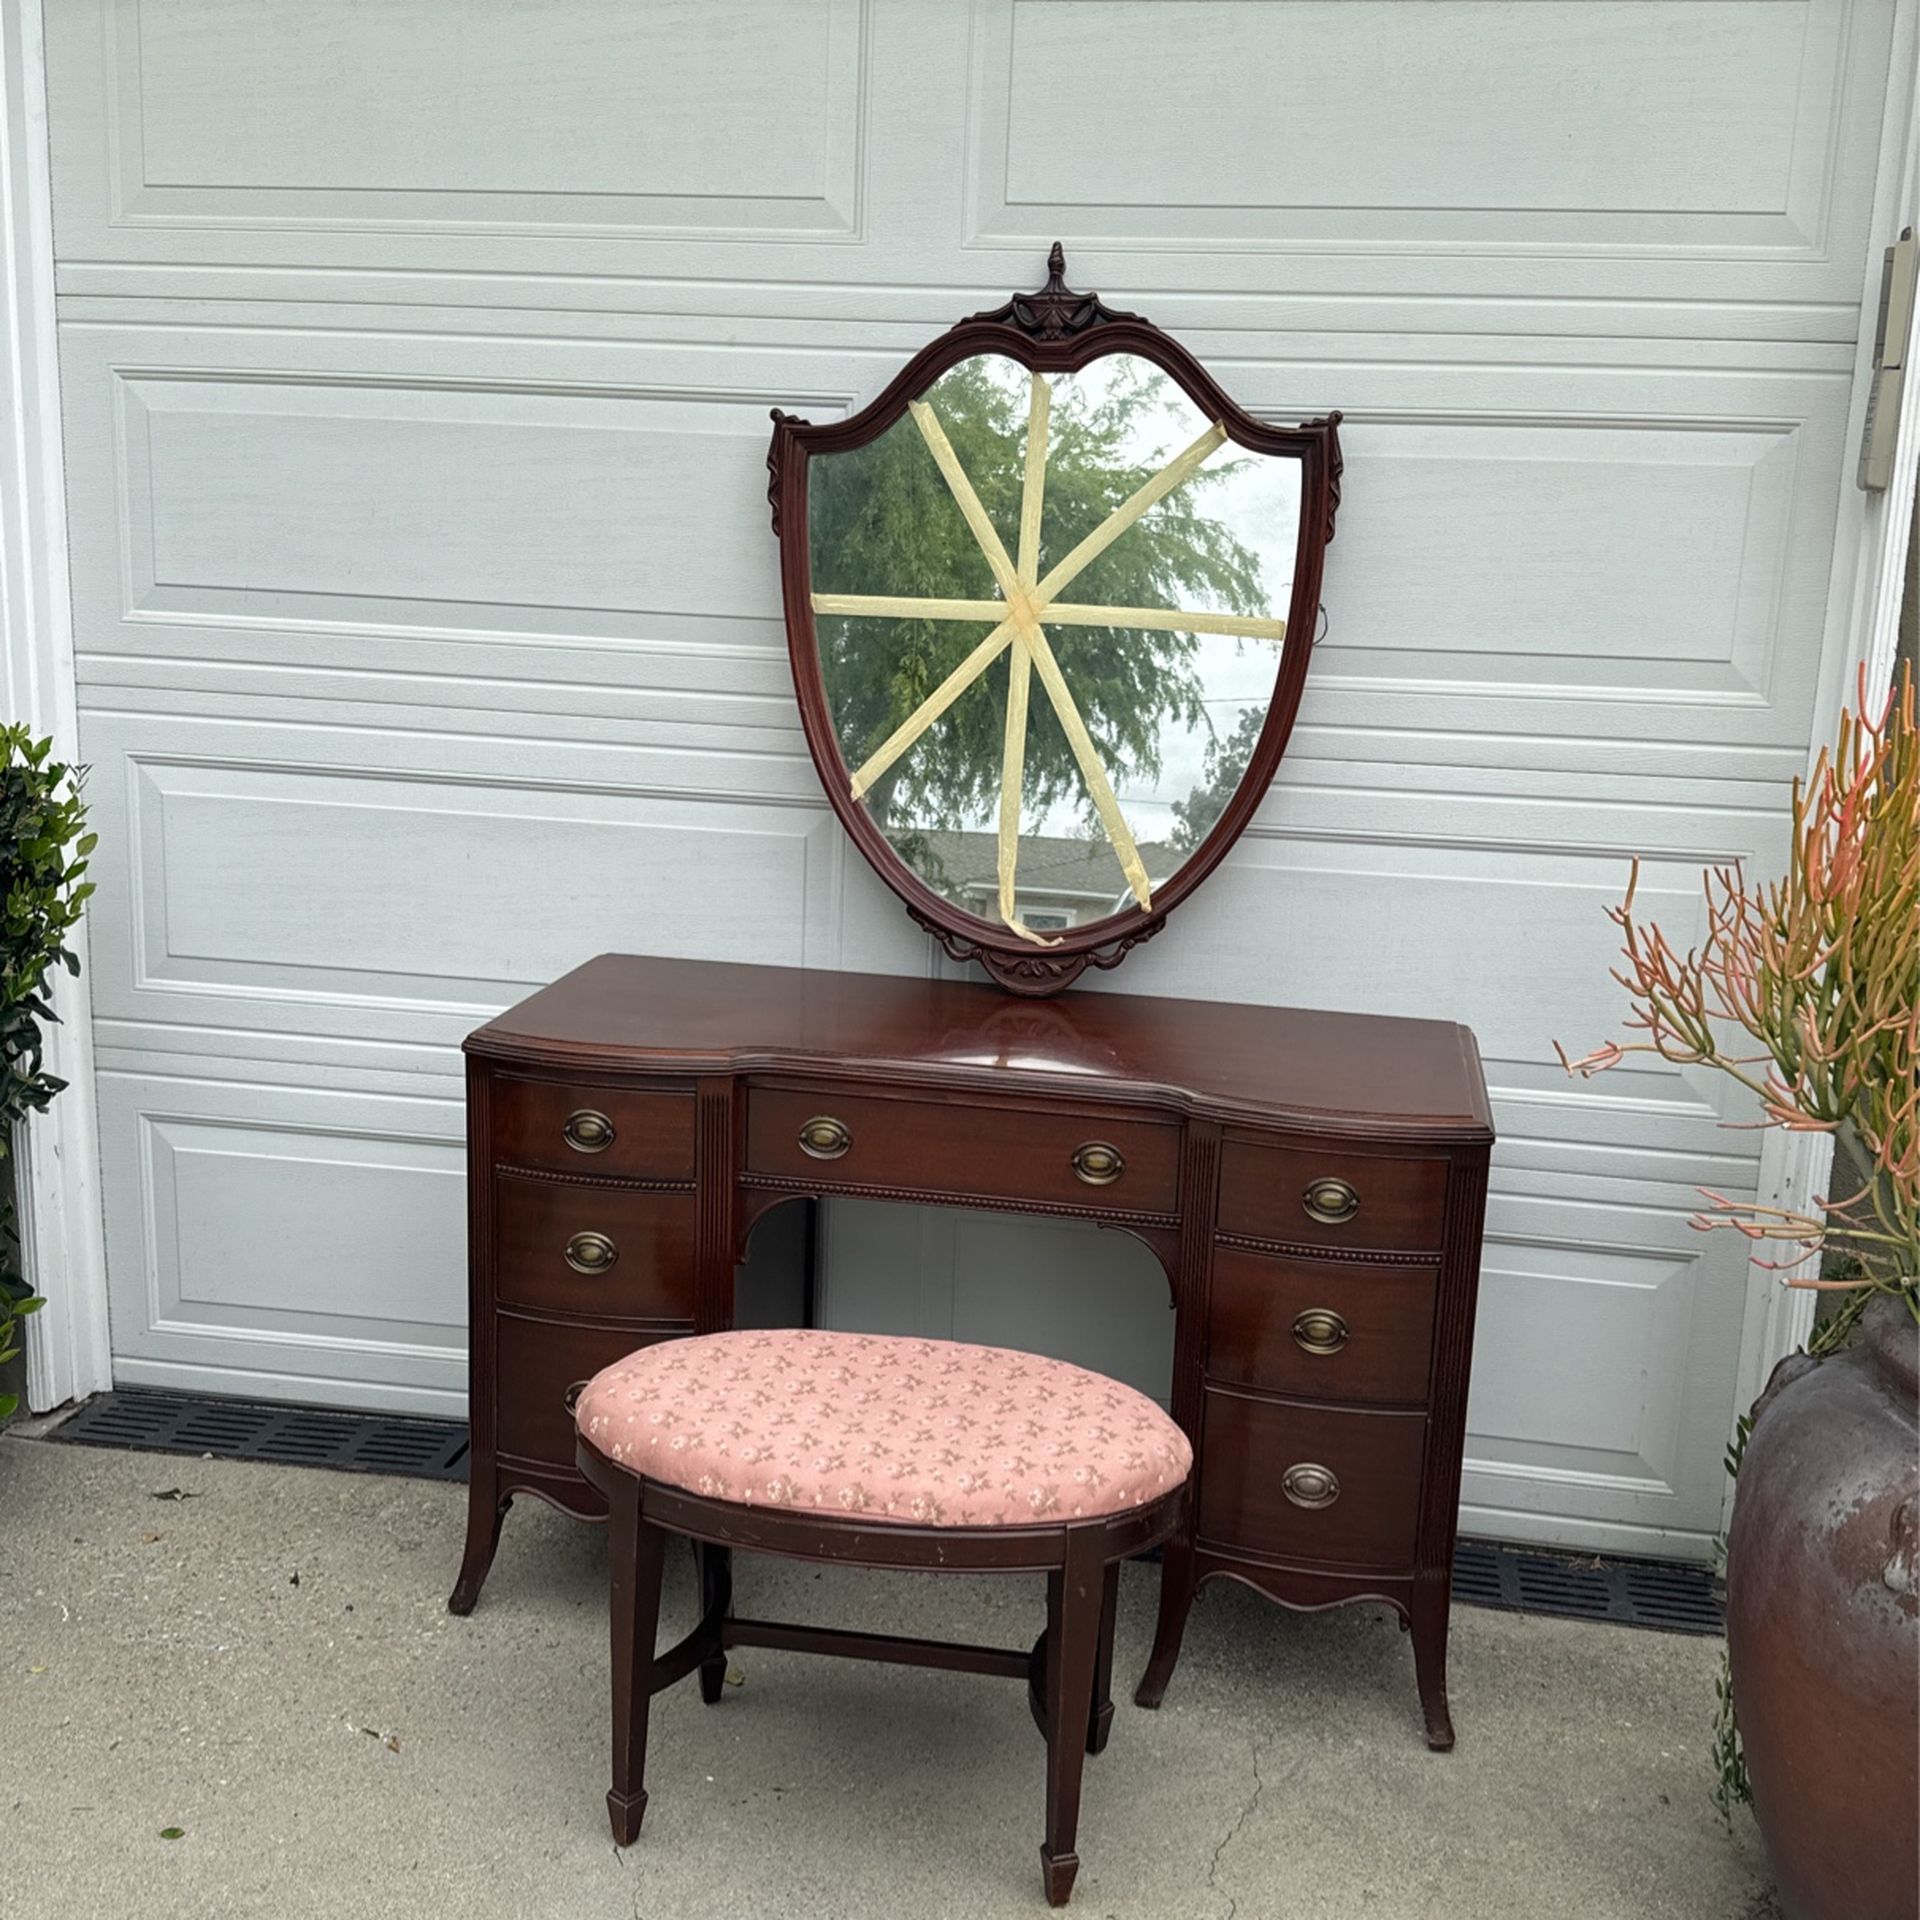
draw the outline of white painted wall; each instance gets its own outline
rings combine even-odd
[[[1106,987],[1456,1017],[1478,1030],[1500,1118],[1466,1492],[1468,1525],[1531,1537],[1700,1552],[1716,1523],[1751,1280],[1737,1245],[1686,1229],[1695,1183],[1751,1190],[1758,1151],[1708,1079],[1645,1066],[1570,1085],[1549,1050],[1613,1030],[1606,906],[1642,851],[1642,898],[1684,936],[1703,860],[1779,858],[1784,797],[1844,673],[1858,515],[1850,496],[1862,292],[1910,99],[1913,11],[1890,0],[1194,0],[816,0],[811,4],[273,7],[262,0],[58,0],[49,20],[58,283],[81,728],[103,834],[93,969],[117,1377],[432,1412],[458,1409],[464,1381],[458,1037],[550,974],[607,947],[906,972],[944,966],[839,836],[794,718],[763,497],[767,407],[828,419],[865,402],[931,331],[1037,281],[1049,241],[1068,243],[1071,279],[1176,331],[1252,409],[1283,419],[1346,410],[1347,491],[1326,580],[1328,624],[1281,781],[1211,886]],[[1045,1224],[838,1206],[828,1220],[830,1315],[1053,1346],[1153,1383],[1167,1367],[1165,1290],[1132,1242]]]

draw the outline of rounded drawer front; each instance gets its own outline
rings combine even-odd
[[[571,1471],[574,1465],[575,1439],[572,1406],[578,1388],[626,1354],[666,1336],[618,1329],[546,1323],[503,1312],[495,1324],[499,1347],[496,1445],[501,1453]]]
[[[1426,1421],[1420,1413],[1335,1410],[1211,1389],[1206,1391],[1198,1531],[1201,1540],[1269,1559],[1398,1573],[1413,1568]]]
[[[1230,1140],[1223,1147],[1218,1219],[1221,1231],[1284,1243],[1345,1248],[1437,1251],[1441,1243],[1448,1162],[1443,1158],[1359,1155],[1345,1148],[1283,1148]]]
[[[697,1204],[692,1194],[660,1193],[522,1179],[504,1171],[496,1176],[497,1297],[503,1306],[574,1313],[627,1322],[692,1319],[697,1241]]]
[[[493,1153],[497,1163],[593,1177],[693,1180],[695,1116],[692,1092],[666,1089],[652,1091],[530,1080],[502,1074],[494,1078]]]
[[[1216,1245],[1208,1317],[1206,1366],[1209,1379],[1325,1401],[1420,1405],[1427,1400],[1438,1268],[1314,1260]]]
[[[829,1190],[838,1186],[1053,1202],[1078,1208],[1168,1215],[1176,1205],[1179,1127],[1171,1124],[968,1104],[762,1087],[748,1094],[746,1166],[749,1173],[774,1176]]]

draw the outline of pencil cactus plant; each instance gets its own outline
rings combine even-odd
[[[16,1131],[32,1112],[43,1111],[66,1083],[43,1068],[43,1029],[57,1018],[47,996],[47,978],[56,964],[77,975],[80,963],[65,943],[94,887],[84,876],[97,837],[86,831],[80,769],[51,758],[51,740],[34,738],[23,724],[0,724],[0,1164],[9,1160]],[[43,1303],[31,1293],[21,1269],[18,1223],[10,1189],[0,1184],[0,1364],[18,1356],[18,1321]],[[18,1396],[0,1391],[0,1420],[13,1413]]]
[[[1753,886],[1736,865],[1713,868],[1704,876],[1708,925],[1702,942],[1682,955],[1659,927],[1635,916],[1633,882],[1611,916],[1623,932],[1623,964],[1614,973],[1634,1001],[1627,1024],[1644,1038],[1605,1044],[1566,1067],[1589,1077],[1638,1052],[1726,1073],[1757,1097],[1764,1123],[1795,1131],[1853,1131],[1869,1171],[1858,1191],[1820,1199],[1817,1214],[1735,1200],[1707,1189],[1694,1225],[1734,1230],[1780,1254],[1766,1261],[1793,1286],[1854,1292],[1844,1317],[1850,1321],[1874,1292],[1895,1292],[1920,1317],[1920,751],[1911,673],[1903,673],[1900,688],[1872,718],[1863,711],[1843,714],[1836,743],[1794,789],[1790,865],[1780,881]],[[1823,1277],[1811,1267],[1822,1250],[1851,1256],[1848,1273]]]

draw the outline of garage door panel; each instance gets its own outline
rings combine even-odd
[[[129,460],[130,610],[380,619],[413,625],[475,625],[472,608],[542,609],[564,629],[573,610],[602,615],[645,608],[677,616],[760,622],[766,616],[763,570],[737,564],[765,543],[765,503],[738,482],[766,457],[767,407],[760,394],[698,398],[361,383],[348,379],[183,378],[128,372],[117,383]],[[693,550],[710,558],[696,573],[684,564]]]
[[[1796,429],[1790,426],[1611,427],[1593,422],[1383,422],[1364,416],[1342,431],[1343,449],[1356,479],[1351,509],[1341,513],[1338,559],[1328,578],[1329,635],[1319,659],[1327,683],[1352,694],[1373,680],[1430,682],[1450,692],[1547,693],[1563,701],[1578,689],[1761,702],[1772,675],[1784,614],[1778,571],[1795,497]]]
[[[99,1076],[102,1143],[118,1176],[106,1186],[115,1351],[133,1364],[120,1377],[191,1386],[227,1369],[286,1378],[283,1397],[302,1397],[301,1382],[347,1381],[392,1403],[444,1412],[465,1393],[464,1122],[459,1099],[395,1098],[107,1072]]]
[[[1350,296],[1502,291],[1560,296],[1854,302],[1893,10],[1886,0],[1583,0],[1518,10],[1482,0],[1340,0],[1280,7],[1234,0],[1163,9],[1055,0],[832,0],[775,8],[484,8],[453,37],[430,4],[324,13],[302,27],[193,0],[100,0],[53,9],[49,23],[60,244],[69,259],[504,273],[632,280],[979,285],[981,259],[1025,260],[1059,234],[1082,234],[1106,287],[1191,290],[1197,254],[1219,261],[1201,285]],[[1137,138],[1138,128],[1273,122],[1273,102],[1285,104],[1274,138],[1230,144]],[[216,17],[225,58],[205,57]],[[431,300],[431,279],[398,297]]]
[[[1717,1530],[1724,1476],[1720,1460],[1726,1423],[1704,1412],[1731,1394],[1738,1351],[1701,1335],[1704,1301],[1735,1314],[1745,1291],[1745,1254],[1731,1235],[1707,1239],[1670,1220],[1677,1244],[1608,1245],[1605,1223],[1567,1219],[1542,1223],[1538,1240],[1511,1219],[1490,1226],[1477,1328],[1462,1509],[1465,1528],[1572,1544],[1591,1539],[1705,1558]],[[1557,1237],[1571,1226],[1581,1237]]]
[[[749,693],[790,713],[773,555],[762,507],[767,406],[777,403],[835,418],[892,375],[894,354],[847,350],[828,357],[585,343],[535,356],[525,343],[475,335],[426,346],[341,332],[300,340],[315,368],[297,380],[268,373],[288,344],[255,328],[165,338],[145,329],[86,327],[73,340],[67,389],[81,672],[110,684],[130,656],[460,679],[457,707],[518,714],[533,680],[548,710],[599,712],[594,687]],[[1750,367],[1435,367],[1416,360],[1306,361],[1269,354],[1226,373],[1250,404],[1281,419],[1345,406],[1349,485],[1326,576],[1326,625],[1302,707],[1297,754],[1406,765],[1515,762],[1543,770],[1626,765],[1668,778],[1754,771],[1749,749],[1780,748],[1764,769],[1783,782],[1796,769],[1822,634],[1849,391],[1842,375]],[[353,698],[353,689],[323,677],[319,697]]]
[[[333,994],[480,1005],[530,989],[595,952],[643,938],[656,950],[742,959],[770,945],[783,961],[803,963],[812,860],[835,859],[830,823],[808,810],[728,806],[517,788],[323,774],[278,767],[135,763],[135,849],[144,911],[136,936],[134,987]],[[740,881],[732,924],[722,901],[696,916],[672,907],[689,875],[719,866]],[[554,874],[577,864],[589,881],[532,913]]]
[[[867,8],[861,0],[798,0],[771,10],[672,0],[623,14],[585,7],[483,8],[455,22],[431,0],[294,16],[200,0],[107,0],[51,10],[52,77],[62,125],[74,143],[68,246],[94,256],[127,249],[127,235],[184,229],[465,236],[469,245],[532,236],[714,239],[776,236],[844,242],[858,226]]]
[[[96,818],[105,826],[97,858],[95,1001],[101,1018],[387,1038],[450,1046],[474,1023],[596,952],[621,949],[809,965],[924,966],[925,941],[896,914],[881,882],[851,855],[806,763],[772,762],[771,792],[756,802],[725,786],[742,771],[707,756],[553,748],[538,768],[488,742],[451,742],[438,765],[424,762],[419,737],[95,712],[82,722]],[[717,903],[690,879],[730,875]]]
[[[1324,628],[1300,712],[1307,754],[1398,760],[1427,736],[1491,735],[1519,742],[1535,767],[1584,756],[1595,737],[1670,750],[1650,771],[1698,776],[1730,749],[1790,745],[1795,768],[1824,632],[1835,497],[1845,466],[1848,383],[1837,375],[1692,370],[1659,377],[1629,368],[1437,370],[1380,359],[1363,366],[1248,363],[1237,383],[1270,418],[1302,417],[1340,405],[1348,482],[1325,573]],[[1420,388],[1426,400],[1417,410],[1398,403]]]
[[[1672,1497],[1687,1478],[1688,1462],[1681,1444],[1686,1402],[1688,1336],[1704,1252],[1601,1251],[1497,1240],[1489,1245],[1482,1275],[1482,1317],[1476,1327],[1475,1388],[1469,1406],[1469,1471],[1492,1478],[1504,1468],[1524,1469],[1529,1477],[1607,1474],[1645,1481],[1645,1492]]]
[[[776,404],[823,421],[843,416],[880,363],[872,356],[736,351],[723,346],[515,340],[485,333],[427,340],[358,331],[80,324],[67,328],[62,370],[79,651],[233,654],[270,661],[448,670],[469,661],[495,679],[501,652],[519,656],[521,674],[588,673],[630,645],[637,659],[659,655],[664,681],[716,685],[784,670],[784,639],[765,501],[768,412]],[[613,671],[651,684],[648,667]]]
[[[1140,249],[1220,241],[1267,249],[1282,214],[1287,246],[1396,247],[1689,250],[1734,244],[1795,259],[1823,249],[1846,20],[1843,11],[1764,1],[1670,0],[1655,5],[1583,0],[1517,11],[1480,3],[1409,7],[1392,0],[1329,0],[1274,9],[1257,0],[1214,0],[1146,13],[1119,0],[993,0],[979,7],[973,111],[976,237],[1014,238],[1067,227]],[[1284,100],[1281,138],[1158,145],[1135,137],[1142,123],[1258,125]],[[1578,89],[1549,81],[1579,71]]]

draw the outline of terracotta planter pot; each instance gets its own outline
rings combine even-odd
[[[1920,1911],[1920,1587],[1915,1558],[1920,1538],[1920,1332],[1903,1302],[1882,1298],[1868,1310],[1854,1346],[1821,1362],[1798,1356],[1781,1363],[1757,1406],[1754,1431],[1740,1471],[1729,1544],[1728,1633],[1733,1692],[1759,1820],[1787,1912],[1797,1920],[1912,1920]]]

